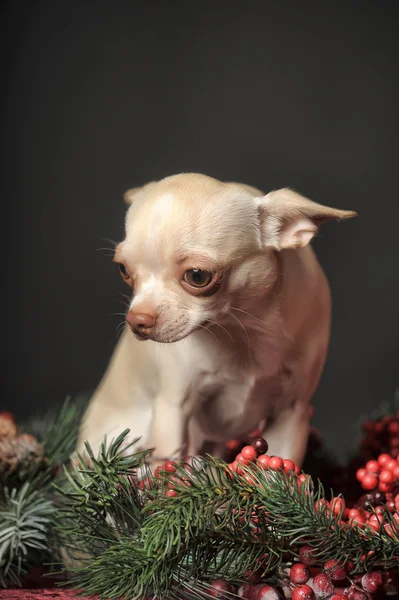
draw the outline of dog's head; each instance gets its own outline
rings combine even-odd
[[[232,306],[245,309],[252,300],[264,295],[275,285],[278,275],[276,255],[285,248],[301,248],[308,244],[322,222],[328,219],[343,219],[355,216],[353,212],[338,210],[317,204],[288,189],[277,190],[265,195],[255,188],[235,183],[224,183],[200,174],[180,174],[127,191],[124,198],[130,206],[126,216],[126,238],[116,249],[115,256],[122,277],[132,288],[134,295],[126,319],[138,339],[150,339],[161,342],[175,342],[185,337],[198,328],[212,322],[222,323]]]

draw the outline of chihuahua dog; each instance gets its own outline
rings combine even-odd
[[[122,277],[130,287],[132,296],[126,317],[126,326],[103,378],[90,402],[80,430],[80,450],[85,440],[97,451],[105,433],[113,439],[125,428],[130,428],[130,440],[140,438],[141,447],[154,448],[153,467],[169,458],[199,455],[205,449],[213,455],[223,457],[226,440],[243,438],[262,423],[270,452],[301,464],[306,449],[309,424],[309,401],[319,381],[325,360],[330,330],[330,292],[326,278],[309,244],[320,224],[329,219],[344,219],[356,216],[355,212],[326,207],[310,200],[289,189],[281,189],[265,194],[249,185],[221,182],[201,174],[180,174],[127,191],[124,198],[130,206],[126,216],[126,238],[116,247],[115,259]]]

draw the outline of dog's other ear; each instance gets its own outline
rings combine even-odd
[[[147,191],[157,183],[156,181],[153,181],[148,183],[143,186],[129,189],[124,193],[123,198],[124,202],[129,205],[130,205],[140,196],[145,192]]]
[[[357,212],[335,209],[318,204],[304,197],[290,189],[285,188],[271,192],[265,196],[255,198],[259,213],[261,237],[261,243],[263,247],[272,248],[279,250],[287,248],[300,248],[305,246],[309,243],[316,233],[320,224],[329,219],[345,219],[357,216]]]

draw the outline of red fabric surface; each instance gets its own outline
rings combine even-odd
[[[71,590],[50,588],[51,589],[26,589],[0,590],[0,600],[49,600],[53,599],[58,600],[69,600],[79,597],[77,593]]]

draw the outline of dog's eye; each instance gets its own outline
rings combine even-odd
[[[129,273],[126,267],[123,263],[118,263],[118,268],[121,275],[124,280],[128,280],[130,277]]]
[[[207,271],[196,269],[191,269],[185,272],[184,277],[185,281],[191,286],[197,288],[201,288],[207,286],[211,282],[213,275],[212,273]]]

